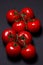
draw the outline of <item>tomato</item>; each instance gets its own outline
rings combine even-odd
[[[31,43],[32,41],[32,36],[30,32],[24,31],[20,31],[22,32],[18,33],[18,41],[21,46],[23,46],[27,44],[27,45]]]
[[[19,14],[17,10],[13,9],[11,10],[9,10],[6,14],[6,18],[9,23],[13,23],[14,21],[19,19]]]
[[[28,45],[21,50],[21,54],[23,57],[23,58],[27,59],[31,59],[35,57],[36,53],[36,49],[33,45],[29,44],[31,45]]]
[[[38,19],[30,19],[32,20],[28,21],[27,26],[27,28],[30,32],[35,33],[33,32],[38,32],[40,30],[41,26],[40,20]]]
[[[11,57],[15,57],[19,55],[21,51],[21,49],[17,42],[9,42],[6,46],[6,51],[7,55]]]
[[[12,29],[16,31],[17,33],[21,31],[25,30],[25,26],[26,26],[23,20],[16,22],[12,25]]]
[[[34,17],[34,13],[32,9],[28,7],[24,8],[23,8],[20,13],[23,19],[26,20],[27,20]]]
[[[15,31],[14,31],[10,28],[5,29],[2,33],[2,39],[4,42],[6,44],[11,41],[14,41],[16,39],[16,35]]]

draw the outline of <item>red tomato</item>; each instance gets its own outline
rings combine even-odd
[[[6,47],[6,54],[7,52],[8,56],[13,57],[15,57],[19,55],[21,51],[21,49],[17,42],[9,42]]]
[[[36,53],[36,49],[33,45],[29,44],[31,45],[28,45],[24,48],[21,50],[21,55],[24,56],[22,57],[26,59],[30,59],[34,57],[35,57]]]
[[[20,13],[24,20],[27,20],[34,17],[34,13],[32,9],[27,7],[28,8],[23,8]]]
[[[13,9],[14,10],[9,10],[6,14],[6,18],[9,23],[13,23],[14,21],[19,19],[19,15],[17,10]]]
[[[30,32],[24,31],[20,31],[22,32],[18,33],[18,41],[21,46],[24,46],[26,44],[30,44],[32,41],[32,34],[31,36]]]
[[[28,21],[27,25],[27,29],[31,32],[38,32],[39,31],[41,26],[40,21],[39,19],[33,19],[29,21]]]
[[[13,29],[7,28],[9,29],[5,29],[2,33],[2,39],[5,43],[6,44],[11,41],[14,41],[16,39],[16,35],[15,31],[11,30]]]
[[[25,26],[26,26],[24,22],[25,21],[20,20],[22,21],[15,22],[12,26],[12,29],[16,31],[17,33],[21,31],[25,30]]]

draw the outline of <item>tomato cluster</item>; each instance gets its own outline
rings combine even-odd
[[[32,39],[33,41],[32,36],[31,32],[32,33],[34,33],[34,34],[40,30],[41,26],[40,20],[36,18],[35,17],[34,13],[32,9],[28,7],[25,7],[27,8],[23,8],[19,13],[16,9],[9,10],[6,14],[6,18],[8,22],[8,23],[12,24],[11,28],[9,28],[5,29],[2,33],[2,39],[6,46],[5,49],[6,49],[6,53],[11,57],[15,57],[19,55],[20,53],[22,57],[26,59],[29,59],[35,57],[36,53],[36,49],[34,45],[32,45]]]

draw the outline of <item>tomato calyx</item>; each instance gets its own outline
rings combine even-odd
[[[21,36],[20,39],[25,41],[25,37],[23,36]]]
[[[24,47],[26,46],[25,40],[27,39],[23,36],[25,35],[21,36],[20,35],[19,40],[22,40],[21,41],[21,44],[20,42],[20,41],[17,41],[23,46],[21,47]]]
[[[23,17],[27,15],[24,13],[20,15]]]
[[[14,37],[11,32],[8,36],[9,39],[13,39],[11,40],[15,42]]]
[[[29,19],[30,22],[34,22],[36,20],[34,19]]]
[[[25,21],[24,17],[27,15],[24,13],[21,14],[22,18],[21,19]]]
[[[10,38],[14,38],[14,36],[10,33],[8,37]]]
[[[15,43],[14,46],[18,46],[19,45]]]
[[[18,22],[22,19],[17,19],[19,20],[15,20],[15,22]]]
[[[26,38],[23,36],[21,36],[20,39],[23,40],[23,47],[25,48],[26,47],[26,43],[25,42]]]
[[[17,15],[18,15],[17,11],[15,11],[14,14]]]

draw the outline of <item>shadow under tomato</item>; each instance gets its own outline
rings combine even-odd
[[[42,33],[42,26],[39,31],[35,33],[30,33],[34,36],[32,37],[40,37]]]
[[[11,57],[7,55],[8,60],[12,62],[19,62],[21,60],[21,56],[20,55],[16,57]]]
[[[42,36],[43,34],[43,26],[42,28]]]
[[[2,42],[5,47],[7,45],[3,40]]]
[[[27,64],[33,64],[37,62],[38,60],[38,55],[36,53],[36,56],[34,58],[30,59],[27,60],[23,58],[23,61]]]
[[[31,43],[34,47],[35,46],[34,41],[33,39]]]
[[[8,26],[13,26],[11,25],[15,22],[11,23],[8,21],[6,22],[10,25]]]

